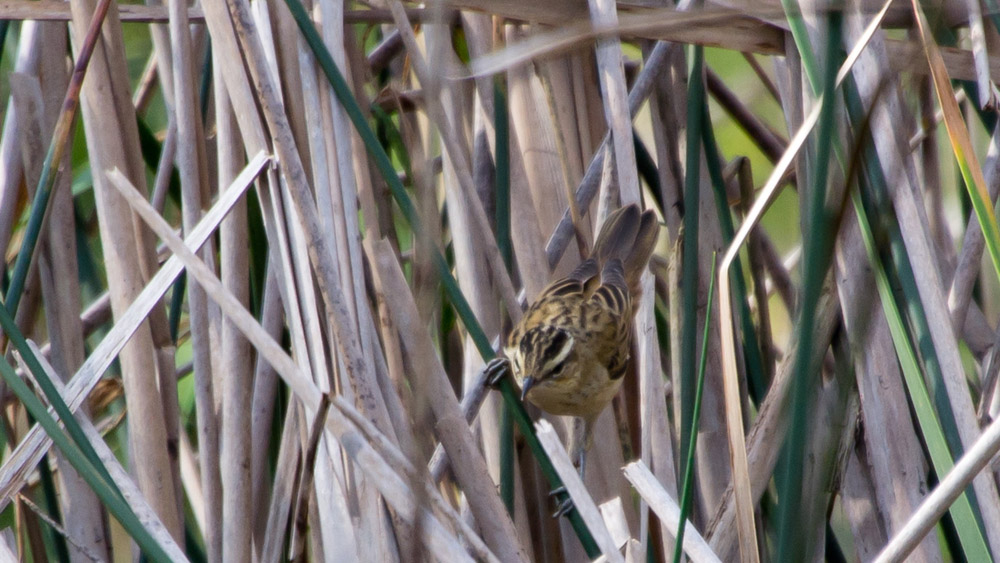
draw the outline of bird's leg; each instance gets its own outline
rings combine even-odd
[[[592,443],[593,428],[597,417],[576,417],[574,421],[572,436],[570,456],[580,476],[581,481],[585,481],[586,453]],[[558,506],[552,517],[556,518],[568,514],[574,507],[572,500],[568,495]],[[565,487],[559,487],[551,492],[550,497],[566,492]]]
[[[577,417],[574,421],[571,444],[570,457],[574,464],[582,480],[584,480],[585,474],[585,452],[586,448],[585,435],[586,422],[583,418]]]
[[[577,467],[581,480],[585,480],[585,472],[586,452],[590,449],[593,439],[593,430],[597,417],[591,416],[589,417],[579,417],[574,419],[572,447],[570,454],[575,466]]]
[[[486,376],[486,385],[494,388],[498,388],[500,383],[510,372],[510,363],[508,359],[498,356],[488,362],[484,369]]]

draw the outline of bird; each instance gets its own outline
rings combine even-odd
[[[504,353],[521,391],[521,401],[527,400],[548,413],[579,417],[583,424],[574,433],[570,452],[579,473],[584,476],[585,453],[591,447],[594,425],[598,417],[619,391],[626,372],[632,343],[633,305],[640,296],[639,281],[655,247],[660,225],[653,210],[641,212],[637,204],[620,207],[607,217],[589,256],[567,276],[550,283],[528,307],[506,339]]]

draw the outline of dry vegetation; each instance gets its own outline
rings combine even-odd
[[[983,560],[1000,556],[1000,468],[989,462],[1000,447],[1000,331],[1000,231],[992,207],[1000,186],[1000,137],[992,72],[1000,72],[1000,13],[992,0],[953,1],[925,14],[916,2],[853,0],[840,13],[814,1],[706,2],[457,0],[437,3],[227,0],[123,6],[106,0],[0,2],[3,112],[0,136],[0,247],[7,257],[0,317],[3,380],[0,560],[129,560],[141,550],[152,561],[321,561],[674,561],[680,505],[684,505],[683,548],[690,560]],[[658,212],[664,226],[637,308],[634,349],[624,390],[599,421],[583,484],[562,447],[572,422],[523,408],[511,380],[488,390],[482,369],[528,300],[580,261],[607,211],[635,201]],[[557,520],[549,514],[568,495],[576,508]]]

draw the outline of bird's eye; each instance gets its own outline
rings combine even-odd
[[[559,377],[562,373],[567,363],[568,357],[563,359],[552,367],[547,369],[543,376],[545,378],[552,378]]]

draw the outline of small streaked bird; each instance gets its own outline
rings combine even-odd
[[[550,414],[575,416],[582,418],[583,430],[575,433],[571,454],[582,476],[584,469],[584,454],[591,444],[593,426],[599,415],[619,391],[626,371],[632,342],[633,304],[639,297],[639,279],[649,260],[657,239],[659,224],[653,211],[640,212],[637,205],[633,204],[619,209],[607,217],[590,257],[579,265],[571,274],[548,285],[528,308],[506,340],[505,352],[514,376],[522,391],[520,395]]]

